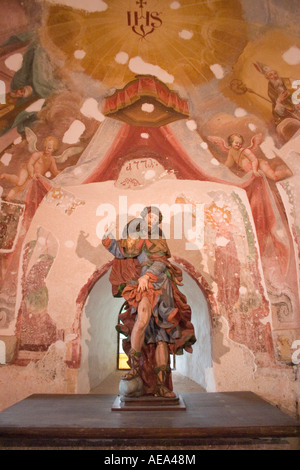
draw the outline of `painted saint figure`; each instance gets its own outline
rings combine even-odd
[[[294,80],[293,78],[283,77],[280,76],[277,70],[270,66],[256,61],[254,65],[257,70],[264,75],[268,83],[267,93],[272,105],[272,112],[277,132],[285,141],[289,140],[300,128],[300,116],[299,93],[299,80]],[[292,96],[297,96],[295,101]]]
[[[115,296],[123,296],[127,304],[127,310],[119,317],[120,323],[119,327],[123,333],[127,335],[127,339],[124,343],[124,349],[129,358],[130,370],[124,375],[123,380],[128,381],[140,376],[143,382],[143,390],[141,394],[152,394],[160,397],[171,398],[175,396],[172,385],[169,354],[182,354],[184,349],[192,353],[192,346],[196,340],[193,326],[191,322],[191,311],[185,297],[177,287],[181,285],[182,275],[181,270],[170,263],[169,259],[171,255],[159,225],[162,220],[162,213],[155,207],[147,207],[142,211],[140,219],[134,219],[127,227],[127,236],[118,241],[106,234],[103,240],[103,245],[114,255],[115,259],[110,278]]]
[[[298,85],[294,85],[295,80],[291,78],[280,77],[277,71],[268,65],[257,62],[254,65],[257,70],[264,75],[268,83],[268,95],[272,103],[272,111],[276,126],[286,118],[292,118],[299,121],[300,119],[300,112],[299,105],[293,103],[292,97]],[[300,125],[298,122],[298,129]]]

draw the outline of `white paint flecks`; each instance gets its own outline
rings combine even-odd
[[[85,130],[85,126],[81,121],[77,120],[75,120],[70,126],[68,130],[65,133],[62,140],[64,144],[65,143],[70,144],[74,144],[78,142],[79,141],[81,136]]]
[[[210,162],[212,162],[210,163],[216,166],[218,166],[220,164],[218,160],[214,158],[212,158]]]
[[[240,294],[242,295],[246,295],[248,293],[248,289],[244,286],[240,286],[239,291]]]
[[[74,52],[74,56],[75,58],[80,60],[84,58],[86,54],[87,53],[83,50],[77,50]]]
[[[7,152],[5,152],[2,156],[0,161],[2,161],[0,162],[4,164],[2,165],[8,166],[11,160],[12,156],[13,155]]]
[[[16,145],[22,142],[22,137],[20,136],[16,138],[13,142],[14,145]]]
[[[140,134],[141,138],[146,139],[150,138],[149,137],[149,134],[147,133],[142,133]]]
[[[58,4],[68,6],[79,9],[84,10],[91,12],[104,11],[108,8],[108,5],[102,0],[85,0],[83,3],[82,0],[48,0],[49,3]]]
[[[178,34],[180,38],[184,39],[185,40],[190,40],[193,36],[193,31],[187,30],[181,30]]]
[[[95,119],[98,121],[102,122],[105,118],[105,116],[101,113],[99,109],[99,105],[96,99],[92,98],[87,98],[89,99],[86,99],[83,105],[80,110],[81,113],[86,117]]]
[[[179,9],[181,6],[180,2],[176,1],[174,1],[170,4],[170,8],[173,9]]]
[[[255,124],[251,123],[249,123],[248,126],[251,131],[255,131],[257,127],[256,126]]]
[[[269,136],[267,136],[264,141],[260,146],[261,149],[265,155],[268,159],[272,159],[276,157],[276,153],[274,152],[275,148],[275,144],[273,138]]]
[[[154,105],[150,103],[143,103],[141,107],[142,111],[149,113],[152,113],[154,110]]]
[[[234,112],[234,115],[237,117],[243,117],[247,115],[247,113],[245,109],[238,107],[240,108],[236,108]]]
[[[139,74],[152,75],[156,77],[160,80],[165,83],[174,83],[174,76],[170,74],[157,65],[155,65],[145,62],[141,57],[137,56],[129,60],[129,69],[134,73]]]
[[[115,59],[116,62],[120,64],[126,64],[128,61],[129,57],[127,53],[122,51],[120,51],[120,52],[116,54]]]
[[[45,246],[46,244],[46,238],[41,236],[39,237],[38,237],[37,241],[40,245]]]
[[[145,173],[144,178],[147,180],[153,179],[155,177],[156,173],[154,170],[149,170]]]
[[[186,126],[187,126],[189,130],[193,131],[197,129],[197,125],[195,121],[193,120],[190,120],[186,121]]]
[[[74,175],[78,175],[82,174],[82,169],[79,167],[78,167],[74,169]]]
[[[221,247],[225,247],[229,242],[229,239],[225,238],[227,237],[220,236],[216,238],[216,245]]]
[[[225,74],[224,75],[224,70],[221,65],[218,64],[214,64],[210,66],[210,69],[213,73],[217,79],[221,79],[223,78]]]
[[[5,63],[5,66],[10,70],[15,72],[19,70],[22,66],[23,61],[23,57],[22,54],[18,53],[14,54],[13,54],[6,59],[4,63]]]
[[[283,60],[290,65],[298,65],[300,62],[300,49],[296,46],[292,46],[283,54],[282,55]]]
[[[45,99],[40,99],[30,105],[26,109],[27,112],[39,112],[42,108],[45,102]]]

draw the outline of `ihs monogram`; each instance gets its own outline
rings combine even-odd
[[[162,25],[162,21],[159,17],[161,13],[153,11],[148,10],[144,12],[144,6],[147,5],[147,1],[142,0],[138,0],[136,3],[141,11],[127,11],[127,23],[131,28],[133,32],[139,36],[144,39],[148,35],[154,32],[154,30],[158,28]]]

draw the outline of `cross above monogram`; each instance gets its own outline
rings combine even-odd
[[[141,8],[143,8],[143,6],[147,4],[147,2],[142,0],[139,0],[135,3]]]

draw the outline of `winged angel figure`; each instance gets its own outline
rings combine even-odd
[[[288,167],[284,165],[280,165],[274,170],[267,161],[256,157],[254,153],[259,147],[263,140],[263,135],[260,133],[253,136],[251,140],[250,146],[246,147],[243,146],[244,142],[243,136],[239,134],[231,134],[227,139],[227,145],[223,138],[216,136],[208,136],[208,140],[218,146],[222,151],[227,153],[227,158],[224,163],[229,169],[235,164],[239,167],[246,173],[253,171],[255,176],[262,176],[261,172],[268,178],[274,181],[278,181],[292,175],[292,173]]]
[[[3,173],[0,176],[0,180],[5,179],[15,185],[9,192],[6,198],[8,200],[13,200],[16,194],[26,189],[29,181],[39,175],[44,175],[49,171],[55,178],[59,173],[56,163],[62,163],[75,154],[79,153],[84,149],[81,147],[69,147],[60,155],[56,156],[52,154],[58,149],[58,142],[55,137],[49,136],[44,139],[42,144],[44,149],[38,151],[37,144],[37,135],[29,128],[25,128],[25,132],[28,148],[31,154],[27,162],[22,165],[18,175]]]

